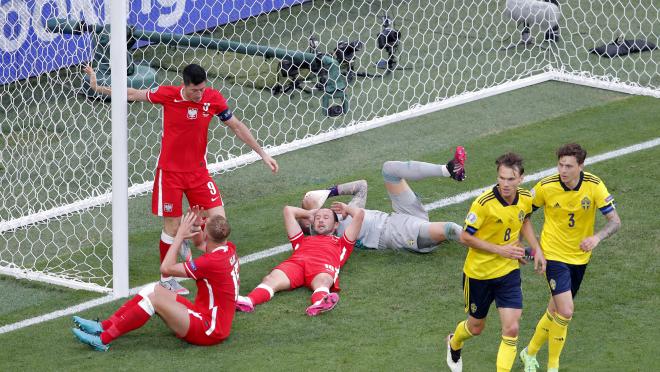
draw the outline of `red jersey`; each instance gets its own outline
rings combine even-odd
[[[194,302],[195,309],[199,312],[208,314],[211,319],[209,326],[205,333],[209,335],[217,335],[220,339],[229,335],[231,325],[235,309],[235,305],[239,289],[239,263],[236,254],[236,246],[228,241],[226,246],[221,246],[209,253],[204,254],[194,260],[185,262],[184,267],[188,276],[196,281],[197,293]]]
[[[151,103],[163,105],[163,126],[161,144],[161,149],[158,162],[158,168],[176,172],[190,172],[206,168],[207,164],[206,158],[208,137],[208,127],[213,116],[219,115],[221,120],[225,121],[231,118],[231,112],[228,107],[225,99],[219,91],[211,88],[206,88],[199,103],[183,99],[182,94],[183,86],[162,86],[151,89],[147,94],[147,98]]]
[[[296,257],[303,256],[309,259],[318,259],[339,268],[345,264],[353,250],[355,242],[348,239],[345,234],[340,238],[333,235],[322,235],[306,236],[301,232],[293,237],[288,237],[291,243],[294,251],[291,257]]]

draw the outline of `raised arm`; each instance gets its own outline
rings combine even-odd
[[[183,264],[184,263],[177,263],[176,260],[177,253],[183,243],[184,239],[192,238],[200,232],[191,232],[192,229],[197,217],[195,213],[189,211],[182,219],[181,223],[178,229],[173,243],[170,247],[160,266],[160,270],[163,275],[182,277],[188,277]]]
[[[344,233],[347,239],[351,241],[355,241],[359,236],[362,225],[364,218],[365,213],[363,208],[348,205],[344,203],[338,202],[333,202],[331,209],[336,213],[343,215],[350,215],[352,218],[351,222],[346,229]]]
[[[297,235],[302,232],[302,230],[297,220],[299,218],[308,218],[312,217],[312,211],[306,210],[301,208],[289,206],[284,206],[283,212],[285,228],[289,237],[293,237]]]
[[[89,79],[90,88],[97,93],[105,95],[110,96],[112,92],[111,88],[107,86],[98,85],[96,74],[94,70],[89,64],[84,67],[84,72],[88,75]],[[140,90],[129,87],[127,89],[127,101],[131,102],[136,101],[145,102],[149,102],[147,96],[148,90]]]
[[[229,119],[224,122],[235,134],[239,139],[250,147],[261,157],[263,161],[270,169],[274,173],[278,172],[279,167],[276,161],[262,149],[255,139],[248,127],[234,115]]]

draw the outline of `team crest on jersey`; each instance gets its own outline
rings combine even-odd
[[[552,290],[555,290],[556,288],[556,281],[553,279],[552,278],[549,282],[549,284]]]
[[[584,210],[588,210],[590,208],[591,202],[588,197],[586,197],[581,201],[581,205]]]
[[[173,204],[171,203],[164,203],[164,211],[169,213],[173,211]]]
[[[192,120],[197,118],[198,111],[197,108],[188,108],[187,113],[187,118]]]
[[[407,243],[409,246],[409,247],[413,248],[415,244],[415,240],[410,239],[410,240],[407,241]]]
[[[467,221],[471,224],[477,223],[478,217],[474,212],[470,212],[466,218]]]
[[[519,213],[518,218],[521,223],[524,221],[525,215],[524,211],[520,210],[522,211],[519,211]]]
[[[476,313],[477,309],[477,305],[475,303],[471,303],[470,308],[470,309],[472,313]]]

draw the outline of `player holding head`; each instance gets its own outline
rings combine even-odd
[[[498,372],[510,370],[515,359],[519,322],[522,312],[522,294],[519,261],[524,257],[524,249],[518,244],[521,234],[535,251],[534,265],[538,272],[543,272],[545,268],[545,260],[528,216],[532,213],[532,197],[529,191],[517,187],[522,183],[524,170],[522,158],[515,153],[506,153],[496,160],[498,178],[497,185],[485,192],[473,202],[466,218],[462,239],[469,247],[463,270],[463,282],[465,301],[465,310],[468,314],[467,320],[459,323],[453,333],[447,336],[447,362],[452,372],[462,371],[461,351],[466,340],[481,333],[485,327],[486,319],[491,303],[495,301],[499,314],[502,327],[502,337],[497,356],[496,366]]]
[[[431,177],[450,177],[458,181],[465,180],[465,168],[466,154],[463,146],[458,146],[452,159],[446,164],[437,164],[415,161],[388,161],[383,164],[382,171],[386,190],[392,203],[393,213],[388,213],[376,210],[365,210],[365,217],[357,239],[356,246],[374,249],[405,249],[419,253],[427,253],[432,251],[444,240],[459,240],[462,230],[460,226],[452,222],[430,222],[428,214],[418,197],[408,184],[406,180],[419,180]],[[308,192],[303,199],[302,206],[306,209],[316,209],[321,207],[327,198],[339,195],[354,195],[348,205],[365,207],[367,195],[367,182],[363,180],[333,186],[328,190],[317,190]],[[350,216],[341,220],[337,232],[342,233],[351,221]],[[300,220],[303,231],[307,231],[312,221]]]
[[[547,260],[547,268],[546,277],[549,284],[551,295],[546,312],[539,321],[534,334],[528,346],[520,352],[520,356],[526,371],[536,371],[538,364],[535,356],[544,343],[548,340],[548,371],[557,371],[559,367],[559,358],[567,336],[567,329],[573,314],[574,306],[573,299],[578,291],[593,249],[603,240],[614,234],[622,225],[614,206],[613,198],[609,193],[603,181],[595,175],[584,171],[584,163],[587,153],[579,144],[567,144],[557,149],[558,173],[543,179],[532,189],[534,209],[544,207],[544,223],[541,236],[541,241]],[[608,221],[603,228],[594,234],[596,210],[600,211]]]
[[[327,208],[310,211],[300,208],[289,206],[285,206],[283,211],[286,230],[293,249],[293,254],[286,260],[274,268],[247,297],[239,296],[236,305],[238,310],[246,312],[253,312],[255,306],[270,300],[276,292],[305,286],[312,290],[311,304],[306,310],[307,315],[314,316],[333,309],[339,299],[339,270],[345,264],[353,250],[354,243],[362,224],[364,213],[364,209],[340,203],[332,206],[337,212],[351,216],[352,221],[340,238],[334,235],[338,225],[337,216],[333,210]],[[304,236],[297,219],[312,218],[315,236]]]
[[[161,149],[158,159],[152,195],[152,213],[163,217],[163,229],[160,241],[160,257],[161,263],[174,239],[182,213],[182,195],[186,195],[189,205],[202,207],[207,216],[225,215],[224,206],[220,191],[208,171],[206,158],[208,130],[211,120],[216,116],[233,131],[238,138],[258,153],[273,173],[278,171],[278,163],[266,153],[255,140],[248,127],[235,116],[220,92],[207,86],[207,72],[199,65],[191,64],[184,68],[182,73],[183,85],[177,86],[159,86],[147,91],[128,88],[128,101],[147,102],[163,106],[163,128],[161,140]],[[96,75],[91,66],[86,66],[85,71],[88,75],[91,88],[98,93],[111,95],[111,88],[97,85]],[[178,294],[188,294],[188,290],[180,285],[173,277],[161,276],[162,285]],[[189,259],[189,252],[185,244],[181,255]],[[203,237],[199,235],[194,243],[201,243]]]
[[[234,244],[227,241],[230,231],[230,227],[225,218],[217,215],[207,219],[205,241],[197,247],[205,253],[196,259],[176,264],[177,252],[185,239],[199,233],[199,228],[193,229],[201,219],[196,212],[189,212],[183,218],[176,235],[161,265],[160,271],[165,275],[189,277],[195,280],[198,288],[197,295],[193,303],[155,283],[148,285],[107,319],[101,322],[89,320],[74,316],[73,320],[77,327],[73,329],[73,333],[80,342],[87,344],[97,351],[107,351],[113,340],[144,325],[154,314],[158,314],[178,338],[195,345],[213,345],[221,342],[229,336],[235,312],[235,304],[239,286],[239,265]]]

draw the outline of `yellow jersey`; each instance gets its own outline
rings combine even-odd
[[[464,230],[470,234],[482,240],[499,245],[513,244],[518,241],[521,228],[525,218],[532,214],[532,194],[527,190],[518,187],[516,196],[512,204],[508,204],[500,194],[498,189],[495,185],[491,190],[486,191],[473,202],[465,220]],[[468,277],[481,280],[499,278],[520,267],[517,260],[505,258],[497,254],[474,248],[469,247],[463,270]]]
[[[583,252],[579,246],[583,239],[593,235],[595,222],[596,208],[604,215],[614,211],[613,199],[602,180],[591,173],[581,172],[579,181],[574,189],[569,189],[561,180],[558,174],[547,177],[538,182],[532,190],[534,209],[544,207],[544,223],[541,236],[541,243],[546,259],[579,265],[588,263],[592,252]]]

